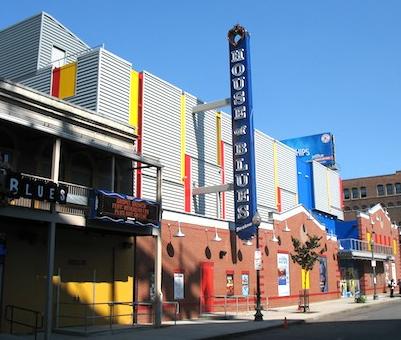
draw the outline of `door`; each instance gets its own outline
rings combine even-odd
[[[202,262],[201,265],[201,312],[212,312],[213,307],[214,293],[214,262]]]

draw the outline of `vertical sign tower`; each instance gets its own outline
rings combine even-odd
[[[238,237],[243,240],[249,240],[256,234],[257,228],[252,219],[257,215],[255,167],[254,139],[253,118],[251,84],[251,77],[249,44],[250,36],[244,27],[236,25],[228,32],[229,48],[230,77],[232,120],[233,152],[234,186],[235,218],[235,227]]]

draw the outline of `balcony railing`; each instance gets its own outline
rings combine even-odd
[[[88,209],[88,199],[91,188],[75,184],[64,182],[59,181],[59,183],[68,186],[67,203],[65,204],[55,204],[55,211],[62,213],[70,214],[80,216],[85,216]],[[48,202],[25,198],[19,198],[11,201],[10,205],[21,207],[25,207],[35,209],[50,211],[52,205]],[[26,177],[48,181],[50,181],[50,179],[32,175],[26,174],[21,174]]]
[[[343,252],[365,252],[372,253],[371,244],[367,241],[360,240],[356,239],[340,239],[339,242],[340,247],[339,249],[340,253]],[[379,254],[384,255],[391,256],[393,255],[393,251],[392,247],[377,244],[373,244],[373,253],[379,255]]]

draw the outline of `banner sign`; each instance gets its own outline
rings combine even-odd
[[[289,270],[289,256],[288,254],[278,253],[277,256],[278,281],[278,296],[289,296],[290,294]]]
[[[93,219],[97,219],[114,222],[125,224],[132,224],[142,226],[160,227],[159,215],[160,205],[156,202],[148,200],[140,199],[127,195],[110,192],[103,190],[92,190],[90,198],[90,207],[89,218]]]
[[[8,197],[17,199],[21,197],[35,200],[53,202],[57,202],[60,204],[65,204],[67,200],[68,188],[67,186],[53,182],[49,180],[40,179],[15,172],[7,171],[6,180],[6,189]]]
[[[254,136],[251,85],[251,77],[249,45],[250,37],[248,32],[243,27],[236,25],[228,32],[229,46],[231,93],[232,126],[233,146],[234,191],[235,213],[235,229],[239,238],[243,240],[249,240],[256,234],[256,226],[252,223],[252,219],[257,210],[255,168]]]
[[[335,161],[334,137],[330,132],[296,138],[283,140],[281,142],[287,145],[296,150],[297,156],[301,158],[306,161],[310,160],[314,160],[328,167],[335,167]]]

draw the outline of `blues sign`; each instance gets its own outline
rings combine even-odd
[[[228,32],[230,67],[232,120],[233,150],[234,188],[235,216],[235,229],[238,237],[244,240],[249,240],[256,234],[256,227],[252,221],[257,209],[256,194],[255,166],[254,137],[252,103],[249,43],[250,37],[248,32],[243,27],[236,25]]]

